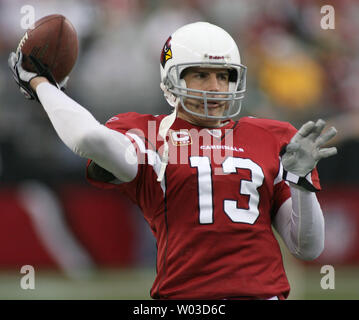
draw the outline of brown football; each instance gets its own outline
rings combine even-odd
[[[39,59],[52,73],[55,79],[59,84],[66,76],[68,76],[75,64],[78,54],[78,40],[76,30],[67,18],[58,14],[46,16],[35,22],[34,28],[27,31],[21,40],[18,46],[17,53],[20,49],[24,56],[23,61],[23,67],[29,71],[35,71],[27,56],[30,54]]]

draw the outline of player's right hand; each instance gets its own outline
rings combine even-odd
[[[20,92],[24,95],[26,99],[33,99],[38,100],[37,97],[36,92],[32,89],[30,85],[30,81],[39,75],[36,73],[27,71],[23,69],[22,64],[22,55],[21,50],[18,55],[12,51],[10,54],[8,60],[8,64],[11,70],[13,77],[15,81],[18,85],[20,89]]]
[[[47,67],[42,64],[39,60],[34,57],[30,55],[28,58],[30,59],[36,70],[36,72],[29,72],[22,67],[23,54],[20,50],[18,54],[11,52],[8,59],[8,64],[12,72],[14,80],[18,84],[20,88],[20,92],[28,99],[34,99],[39,101],[35,90],[30,86],[30,81],[36,77],[41,76],[47,78],[48,81],[58,88],[64,91],[68,81],[69,77],[67,77],[59,84],[57,83],[52,74]]]

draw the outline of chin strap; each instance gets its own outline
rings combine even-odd
[[[176,108],[176,107],[178,103],[178,98],[167,89],[165,85],[164,85],[162,81],[160,84],[160,87],[164,94],[164,96],[169,104],[173,107]]]
[[[159,131],[159,135],[163,138],[164,142],[163,148],[164,146],[163,152],[160,171],[158,175],[157,182],[161,182],[164,176],[165,172],[168,162],[169,147],[168,144],[167,139],[166,139],[168,131],[176,119],[177,109],[176,107],[173,112],[169,115],[163,118],[160,124]]]
[[[164,93],[164,95],[169,104],[174,108],[173,112],[162,119],[159,129],[159,135],[164,139],[163,152],[161,162],[161,167],[157,179],[158,182],[162,182],[168,162],[169,148],[168,143],[166,138],[169,130],[172,125],[176,119],[177,113],[177,107],[179,102],[179,98],[175,96],[167,90],[167,89],[162,82],[160,86]]]

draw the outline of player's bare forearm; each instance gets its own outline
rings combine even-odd
[[[36,90],[37,87],[40,83],[49,82],[46,77],[39,77],[41,76],[33,78],[30,82],[30,86],[31,86],[33,90]]]

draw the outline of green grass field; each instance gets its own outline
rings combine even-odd
[[[132,269],[130,270],[102,270],[97,272],[87,279],[74,280],[55,272],[45,271],[39,271],[35,273],[35,289],[29,289],[25,290],[20,287],[20,281],[23,274],[9,271],[0,273],[0,300],[15,299],[67,299],[71,300],[82,299],[105,299],[109,300],[116,299],[150,299],[149,292],[155,275],[153,270],[149,269]],[[320,266],[308,267],[304,267],[296,263],[291,262],[286,265],[289,280],[291,284],[292,290],[289,299],[318,299],[322,300],[337,299],[343,299],[348,300],[355,299],[359,299],[359,267],[341,267],[335,268],[335,290],[329,289],[323,290],[320,285],[322,274],[320,274]]]
[[[23,274],[11,272],[4,272],[0,273],[0,299],[71,299],[145,299],[149,299],[149,293],[154,275],[152,271],[148,269],[132,269],[128,270],[99,270],[90,277],[86,279],[75,280],[55,272],[47,271],[40,271],[35,273],[35,289],[29,289],[25,290],[21,288],[20,281]]]

